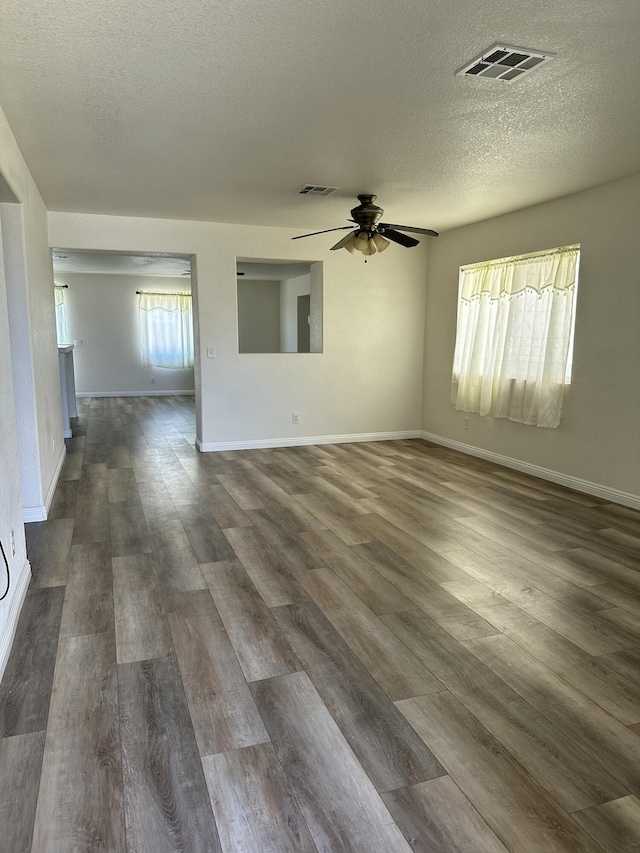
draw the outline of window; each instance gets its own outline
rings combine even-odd
[[[194,366],[193,324],[192,319],[192,296],[188,293],[152,292],[139,292],[139,317],[143,366],[160,367],[176,369],[184,369]]]
[[[561,419],[565,387],[570,382],[579,256],[579,244],[529,255],[500,259],[462,267],[460,272],[457,329],[452,382],[452,404],[458,409],[543,427],[557,427]]]
[[[68,344],[66,325],[65,292],[66,285],[54,285],[55,314],[57,335],[57,342],[58,346],[63,346]]]

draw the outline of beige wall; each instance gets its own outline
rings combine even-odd
[[[172,291],[189,292],[191,287],[189,278],[128,275],[63,273],[57,272],[55,276],[56,283],[69,285],[65,295],[66,326],[69,340],[82,340],[82,346],[74,351],[76,388],[79,393],[110,394],[151,394],[163,391],[185,391],[194,389],[194,368],[185,370],[144,367],[142,361],[136,290]]]
[[[239,351],[245,353],[276,353],[280,351],[280,281],[238,279],[237,285],[238,295],[238,327]]]
[[[423,427],[424,431],[635,495],[640,493],[640,182],[637,176],[443,234],[430,245],[425,333]],[[451,370],[455,338],[458,272],[462,264],[545,249],[575,243],[582,244],[576,323],[573,377],[560,427],[552,431],[470,414],[470,430],[463,429],[464,413],[455,411],[449,400]]]
[[[2,397],[0,408],[0,537],[9,566],[12,587],[4,600],[0,602],[0,678],[4,669],[19,610],[20,598],[16,598],[18,580],[23,572],[28,574],[24,528],[22,522],[22,501],[18,453],[18,440],[15,416],[8,314],[2,246],[0,239],[0,386]],[[6,581],[4,561],[0,557],[0,594],[5,593]],[[10,543],[10,530],[16,536],[16,555],[12,554]]]
[[[2,225],[5,241],[5,258],[7,301],[10,320],[16,414],[20,428],[19,433],[22,493],[24,506],[37,512],[51,495],[51,487],[64,450],[59,382],[52,267],[47,230],[47,215],[42,199],[18,148],[4,114],[0,110],[0,172],[20,204],[3,204]]]
[[[414,249],[395,247],[365,264],[360,256],[328,251],[329,244],[322,236],[292,243],[294,229],[50,212],[50,244],[66,248],[161,252],[194,255],[196,273],[194,290],[201,330],[196,355],[196,389],[201,388],[198,431],[204,445],[220,447],[220,442],[296,440],[303,437],[412,432],[420,428],[426,268],[427,252],[425,243]],[[293,357],[289,354],[238,354],[236,280],[236,259],[323,261],[324,352]],[[216,347],[215,359],[204,358],[207,345]],[[300,411],[300,424],[291,424],[291,411]]]
[[[52,273],[45,208],[4,115],[0,109],[0,216],[3,235],[3,280],[0,284],[0,386],[2,397],[0,423],[0,534],[10,565],[12,584],[10,593],[0,604],[0,675],[9,649],[29,575],[22,521],[25,508],[41,512],[52,485],[64,450],[57,357]],[[9,545],[9,531],[12,527],[16,533],[16,555],[12,557]],[[4,589],[4,580],[0,569],[0,590]]]

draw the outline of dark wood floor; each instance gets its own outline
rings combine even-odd
[[[640,851],[640,513],[422,442],[407,441],[204,454],[195,452],[193,401],[178,397],[84,400],[48,522],[27,526],[33,577],[0,693],[0,850],[4,853],[121,853],[260,853],[450,851],[465,852]]]

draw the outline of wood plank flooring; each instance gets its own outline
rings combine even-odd
[[[640,513],[417,440],[198,454],[194,448],[195,414],[192,397],[82,399],[49,520],[26,527],[33,576],[0,692],[0,853],[410,853],[617,853],[640,850]]]

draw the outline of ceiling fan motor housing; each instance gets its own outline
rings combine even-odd
[[[375,230],[375,226],[382,216],[385,210],[373,203],[378,196],[371,194],[358,195],[358,200],[362,203],[351,210],[352,219],[360,226],[361,230],[369,232]]]

